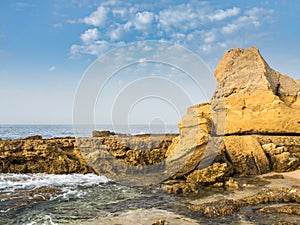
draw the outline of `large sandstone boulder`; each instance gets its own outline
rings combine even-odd
[[[187,185],[194,187],[198,184],[204,185],[214,180],[226,182],[226,175],[251,175],[266,173],[270,171],[284,172],[300,168],[300,87],[299,82],[270,68],[256,47],[246,49],[237,48],[227,51],[224,55],[216,69],[215,76],[218,83],[218,87],[209,103],[200,104],[189,108],[187,113],[178,124],[180,131],[180,136],[175,139],[167,152],[167,163],[171,164],[177,162],[178,171],[172,179],[186,179]],[[229,173],[225,172],[224,168],[233,168],[233,172]],[[208,174],[214,174],[210,178]],[[185,190],[181,185],[181,190]]]
[[[270,68],[260,54],[259,49],[252,47],[247,50],[239,48],[227,51],[224,55],[216,69],[215,74],[219,87],[214,97],[223,98],[226,110],[226,117],[224,134],[276,134],[295,133],[300,134],[300,107],[299,103],[300,95],[300,87],[293,79]]]

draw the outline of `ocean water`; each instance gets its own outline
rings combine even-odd
[[[136,134],[153,133],[179,133],[177,125],[170,125],[158,126],[140,125],[98,125],[94,126],[83,125],[79,126],[67,125],[0,125],[0,139],[4,140],[11,139],[25,138],[26,137],[36,135],[40,135],[44,138],[63,137],[71,136],[72,137],[92,137],[92,130],[108,130],[113,131],[117,133]]]

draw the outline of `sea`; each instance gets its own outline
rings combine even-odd
[[[140,124],[136,125],[0,125],[0,138],[3,140],[23,138],[30,136],[36,135],[40,135],[44,138],[65,137],[92,137],[92,130],[105,130],[114,131],[115,133],[132,134],[159,133],[179,133],[177,125],[143,125]]]
[[[246,194],[255,194],[256,186],[250,190],[232,191],[226,191],[222,188],[204,189],[197,194],[181,195],[171,195],[164,192],[160,184],[154,184],[150,186],[136,186],[120,183],[103,176],[98,176],[94,174],[73,174],[65,175],[43,174],[19,174],[5,173],[0,175],[0,225],[16,225],[20,224],[31,225],[57,225],[61,224],[104,225],[151,225],[160,220],[165,220],[165,224],[180,225],[209,224],[270,224],[285,220],[295,222],[300,218],[289,215],[276,216],[257,213],[257,209],[247,208],[232,216],[214,219],[202,217],[188,209],[189,204],[210,202],[225,198],[237,198]],[[75,133],[72,125],[0,125],[0,138],[4,140],[22,138],[34,135],[40,135],[46,138],[74,136],[91,137],[92,130],[109,130],[119,132],[135,134],[161,132],[161,129],[140,125],[132,126],[128,128],[104,125],[79,129]],[[176,125],[162,127],[164,133],[179,133]],[[285,185],[293,185],[285,183]]]

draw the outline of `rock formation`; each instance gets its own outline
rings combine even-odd
[[[182,166],[172,179],[185,180],[171,186],[170,192],[194,191],[197,185],[205,185],[218,182],[225,182],[228,177],[234,175],[247,175],[262,174],[271,171],[283,172],[300,169],[300,89],[299,82],[270,68],[255,46],[248,49],[235,48],[226,52],[215,71],[215,76],[218,83],[218,87],[210,102],[190,107],[187,113],[179,123],[180,136],[176,138],[168,150],[168,162],[176,161]]]
[[[84,174],[89,173],[94,173],[108,176],[110,178],[122,176],[133,168],[156,164],[164,161],[168,147],[172,143],[172,139],[177,136],[172,134],[168,135],[124,135],[112,136],[114,133],[106,131],[92,133],[102,136],[95,138],[64,138],[44,139],[40,136],[33,136],[17,140],[0,140],[0,173],[46,173],[61,174],[80,173]]]
[[[82,173],[84,174],[89,173],[97,173],[94,169],[86,163],[86,161],[82,158],[81,154],[75,147],[76,140],[73,138],[61,138],[44,140],[39,136],[35,136],[19,140],[0,140],[0,173],[48,173],[59,174]]]

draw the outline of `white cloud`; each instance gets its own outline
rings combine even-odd
[[[206,44],[214,42],[216,40],[216,36],[214,32],[210,31],[208,32],[206,32],[204,36],[205,36],[203,42],[204,40],[204,44],[205,42]]]
[[[81,22],[85,23],[89,25],[98,26],[103,26],[105,23],[107,19],[107,17],[108,9],[102,6],[99,6],[96,11],[95,11],[88,16],[84,18],[79,20]]]
[[[135,18],[134,24],[136,29],[139,30],[144,30],[149,28],[149,27],[152,23],[154,19],[154,13],[146,11],[142,12],[140,12],[136,13]]]
[[[124,27],[123,25],[125,31],[129,32],[131,28],[133,25],[131,21],[128,21],[125,25],[124,23]]]
[[[181,44],[201,54],[213,53],[220,50],[220,48],[231,47],[232,45],[244,47],[246,42],[245,39],[252,42],[257,36],[259,27],[267,21],[270,11],[263,8],[255,8],[244,10],[237,7],[225,8],[216,8],[215,5],[208,2],[196,2],[185,4],[170,4],[165,1],[156,4],[144,3],[135,3],[116,0],[103,1],[97,9],[85,18],[68,21],[70,23],[83,23],[94,26],[80,35],[81,43],[73,44],[70,50],[71,54],[78,55],[83,54],[98,55],[122,42],[138,41],[151,39],[168,41],[172,43]],[[228,36],[238,31],[242,32],[237,37],[233,36],[228,41]],[[101,29],[101,35],[98,33]]]
[[[77,44],[72,45],[70,49],[70,53],[71,57],[83,55],[91,55],[98,56],[104,53],[110,49],[118,44],[114,45],[107,41],[101,40],[90,43],[86,43],[82,45],[75,45]]]
[[[270,16],[273,12],[272,10],[267,10],[262,8],[258,8],[254,7],[254,8],[248,10],[244,13],[245,14],[240,16],[235,20],[234,20],[230,23],[222,27],[221,31],[224,35],[228,35],[233,33],[241,29],[246,29],[251,30],[253,27],[256,28],[260,27],[261,25],[267,21],[268,21]]]
[[[122,33],[123,31],[121,26],[118,26],[118,27],[112,30],[109,35],[110,35],[110,39],[111,41],[115,41],[121,39],[122,35]]]
[[[125,8],[118,8],[116,9],[112,9],[112,12],[115,17],[125,18],[125,17],[127,14],[127,9]]]
[[[170,32],[175,28],[182,30],[187,30],[192,29],[198,26],[200,21],[200,15],[195,8],[194,9],[191,5],[187,4],[188,5],[180,5],[175,7],[160,11],[157,17],[159,22],[158,26],[167,32]]]
[[[259,27],[262,23],[265,20],[269,18],[269,15],[273,13],[273,10],[268,10],[261,8],[259,8],[255,7],[251,9],[246,11],[245,14],[255,27]]]
[[[216,13],[213,14],[208,16],[209,20],[214,21],[220,21],[225,19],[229,17],[237,16],[240,12],[240,8],[234,7],[226,10],[221,9],[214,12]]]
[[[227,25],[221,28],[223,29],[221,30],[223,34],[231,34],[235,32],[235,31],[239,29],[239,26],[236,24],[231,23]]]
[[[92,28],[94,29],[90,29],[86,30],[82,35],[81,33],[80,39],[81,39],[83,43],[89,43],[98,39],[99,37],[99,33],[97,28]]]
[[[48,71],[51,72],[55,70],[56,69],[55,66],[52,66],[48,68]]]

